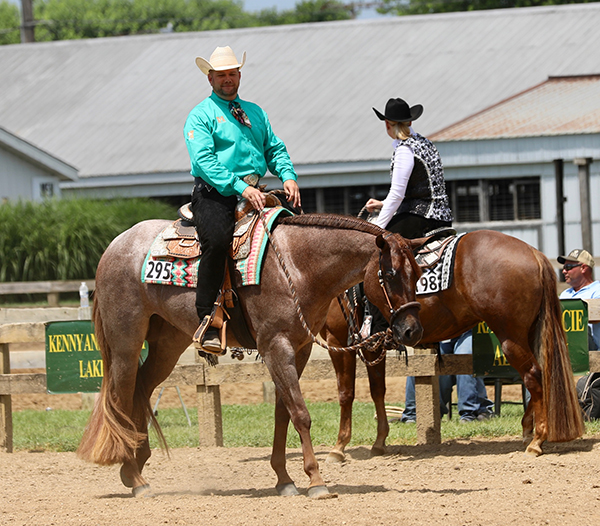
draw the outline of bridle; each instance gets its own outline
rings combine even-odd
[[[395,320],[403,311],[414,308],[420,311],[421,305],[418,301],[409,302],[401,306],[397,309],[394,309],[391,301],[389,292],[387,288],[387,285],[383,277],[384,272],[383,271],[382,254],[380,250],[379,259],[379,264],[378,277],[379,283],[382,289],[389,309],[390,317],[389,325],[392,326]],[[400,248],[405,252],[409,252],[410,248],[405,244]],[[388,233],[383,237],[386,239],[392,233]],[[392,269],[393,275],[396,273],[395,269]]]
[[[381,331],[372,335],[359,343],[350,346],[342,347],[331,346],[324,342],[318,340],[312,333],[304,317],[291,276],[288,270],[284,260],[264,217],[264,213],[261,209],[259,216],[261,220],[269,241],[278,259],[287,279],[300,323],[307,333],[313,343],[330,351],[337,352],[356,352],[364,363],[368,366],[372,366],[377,364],[385,358],[387,349],[391,347],[392,339],[391,326],[395,318],[402,312],[410,308],[415,308],[420,309],[421,305],[417,302],[410,302],[396,309],[393,308],[383,275],[382,255],[380,250],[378,276],[380,285],[383,291],[390,310],[390,327],[385,331]],[[363,350],[369,347],[372,352],[381,347],[381,352],[378,358],[372,361],[367,361],[363,354]],[[406,244],[401,248],[405,252],[410,250]],[[384,240],[387,236],[393,234],[389,233],[384,236]]]

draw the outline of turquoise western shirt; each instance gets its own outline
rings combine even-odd
[[[263,177],[267,169],[283,182],[287,180],[296,180],[297,176],[284,143],[273,133],[267,114],[256,104],[235,98],[248,116],[253,127],[242,126],[229,112],[229,101],[224,100],[214,93],[190,111],[184,127],[184,134],[191,163],[191,174],[204,180],[224,196],[241,195],[248,185],[242,180],[246,175],[255,174]]]

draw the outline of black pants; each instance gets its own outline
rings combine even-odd
[[[430,219],[412,214],[408,213],[402,213],[393,216],[386,228],[389,232],[397,233],[406,238],[413,239],[423,237],[429,232],[442,227],[451,227],[453,223],[434,219]]]
[[[197,313],[201,320],[211,312],[219,291],[223,284],[225,268],[228,252],[232,241],[235,223],[235,208],[238,201],[237,196],[222,196],[214,188],[209,191],[206,185],[202,188],[197,184],[192,191],[192,209],[194,216],[194,220],[202,250],[198,271],[198,277],[196,303]]]
[[[443,227],[452,227],[451,222],[442,221],[434,219],[430,219],[412,214],[408,213],[402,213],[394,216],[387,225],[386,229],[394,233],[397,233],[406,238],[411,239],[423,237],[430,231]],[[389,326],[383,315],[376,306],[369,302],[369,308],[370,312],[373,317],[372,324],[372,334],[384,330]]]

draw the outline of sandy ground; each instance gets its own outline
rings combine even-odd
[[[289,470],[302,495],[295,497],[278,497],[274,489],[275,479],[269,465],[270,450],[266,448],[205,448],[172,450],[170,460],[161,452],[155,452],[144,471],[155,493],[152,498],[136,499],[120,484],[117,466],[101,467],[85,463],[71,453],[0,453],[0,525],[106,525],[125,524],[133,526],[210,524],[279,525],[430,525],[460,526],[467,525],[496,526],[518,525],[593,526],[600,522],[600,437],[587,438],[569,444],[547,445],[545,455],[535,459],[525,456],[518,438],[446,442],[439,446],[393,446],[384,457],[370,458],[367,447],[353,447],[345,464],[327,464],[325,447],[317,448],[322,473],[329,488],[338,497],[324,500],[306,498],[307,477],[303,473],[300,452],[293,449],[288,456]]]
[[[568,444],[547,444],[542,458],[527,457],[519,437],[488,440],[447,441],[439,446],[389,446],[386,456],[371,458],[367,446],[349,448],[345,464],[326,463],[328,447],[316,444],[317,456],[325,481],[335,498],[314,501],[306,496],[308,480],[303,470],[300,450],[288,451],[288,468],[302,495],[295,497],[278,497],[274,488],[276,480],[269,463],[269,448],[203,448],[171,450],[171,458],[156,450],[143,471],[153,490],[152,498],[135,499],[119,480],[119,466],[101,467],[80,461],[74,453],[26,452],[0,453],[0,526],[85,525],[227,525],[395,525],[494,526],[521,525],[594,526],[600,523],[600,437],[587,437]],[[78,409],[90,401],[90,395],[13,395],[13,409]],[[221,389],[223,404],[249,404],[263,402],[263,384],[224,384]],[[312,401],[336,401],[337,395],[335,381],[302,382],[304,397]],[[404,400],[404,378],[389,378],[386,400],[392,404]],[[182,407],[176,389],[165,389],[158,408]],[[181,387],[181,394],[188,409],[196,405],[194,387]],[[520,386],[504,386],[502,400],[520,400]],[[367,380],[357,381],[357,400],[370,401]],[[493,388],[488,387],[488,395],[493,398]]]
[[[538,458],[527,457],[519,437],[488,440],[447,441],[439,446],[390,446],[385,456],[371,458],[367,446],[350,448],[345,464],[326,463],[328,448],[317,444],[317,455],[325,481],[335,498],[314,501],[306,496],[308,480],[303,471],[300,450],[289,450],[288,467],[301,492],[301,496],[284,498],[276,495],[274,487],[276,480],[269,464],[269,448],[201,448],[172,450],[170,459],[161,451],[155,451],[144,472],[154,491],[151,498],[137,499],[120,483],[117,466],[101,467],[83,462],[73,453],[28,452],[0,453],[0,525],[38,526],[53,525],[113,525],[123,523],[133,526],[210,524],[215,525],[401,525],[488,526],[527,525],[590,526],[600,524],[600,437],[587,437],[568,444],[546,444],[545,455]],[[22,395],[14,397],[14,408],[81,408],[81,395]],[[262,384],[223,385],[223,403],[254,403],[262,401]],[[336,400],[335,383],[325,382],[303,382],[304,395],[311,400]],[[387,400],[403,400],[403,379],[390,379]],[[160,407],[179,407],[180,403],[175,388],[165,390]],[[520,387],[504,387],[503,399],[518,399]],[[193,388],[181,388],[185,403],[191,407],[195,404]],[[358,400],[369,400],[367,381],[359,381]]]

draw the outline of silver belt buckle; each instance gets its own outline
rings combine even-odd
[[[250,174],[244,177],[243,176],[243,181],[249,185],[255,187],[257,186],[260,179],[260,177],[256,174]]]

